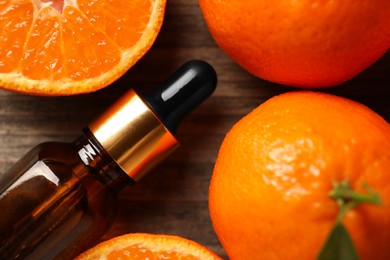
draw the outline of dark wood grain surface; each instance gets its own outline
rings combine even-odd
[[[34,97],[0,90],[0,172],[4,172],[32,147],[44,141],[72,141],[80,134],[83,127],[131,87],[141,92],[158,84],[183,63],[191,59],[204,59],[215,67],[219,80],[217,89],[213,96],[186,119],[178,130],[177,137],[182,147],[155,169],[135,186],[125,188],[119,197],[117,204],[118,212],[113,226],[104,237],[104,239],[130,232],[145,232],[175,234],[194,240],[210,248],[223,257],[226,256],[213,230],[208,210],[208,186],[219,147],[225,135],[235,122],[271,96],[293,89],[264,81],[254,77],[239,67],[216,46],[207,29],[196,0],[168,0],[164,25],[152,49],[127,73],[111,86],[95,93],[66,97]],[[390,53],[388,53],[375,64],[347,83],[324,91],[353,99],[365,104],[390,121]]]

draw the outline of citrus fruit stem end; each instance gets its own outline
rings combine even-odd
[[[365,194],[354,191],[350,185],[348,179],[343,181],[333,183],[333,189],[330,191],[329,196],[336,201],[340,209],[336,219],[336,221],[326,241],[317,258],[317,260],[359,260],[359,255],[349,234],[348,231],[342,222],[344,216],[347,211],[363,203],[367,203],[377,205],[381,205],[381,200],[378,193],[366,183],[362,183],[362,186],[366,192]]]
[[[367,203],[377,205],[381,205],[381,200],[379,194],[372,188],[367,184],[363,182],[362,186],[367,193],[365,194],[359,193],[353,190],[350,185],[348,179],[341,182],[333,182],[333,188],[328,195],[336,201],[340,208],[339,215],[338,213],[337,220],[339,222],[341,222],[346,212],[351,209],[363,203]]]

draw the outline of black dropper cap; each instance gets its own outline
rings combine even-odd
[[[172,132],[175,132],[182,118],[188,114],[198,106],[212,94],[216,87],[217,81],[217,76],[215,71],[211,65],[204,61],[200,60],[191,60],[182,66],[161,85],[142,96],[143,99],[151,108],[164,124],[167,129]]]
[[[138,181],[147,172],[170,154],[178,147],[178,143],[173,134],[183,117],[189,113],[211,95],[216,86],[216,74],[214,70],[208,63],[198,60],[194,60],[185,64],[176,71],[167,81],[145,95],[139,96],[131,89],[127,92],[101,115],[89,124],[89,129],[97,142],[127,175],[134,181]]]

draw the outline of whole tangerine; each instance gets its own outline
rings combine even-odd
[[[390,1],[378,0],[311,1],[305,0],[292,1],[288,0],[273,1],[263,0],[248,0],[244,2],[240,0],[221,1],[217,0],[199,0],[200,7],[210,32],[218,45],[225,52],[236,62],[252,74],[269,81],[292,86],[310,88],[319,88],[328,87],[340,84],[352,78],[374,63],[390,48]]]
[[[220,241],[230,259],[315,259],[324,244],[338,215],[338,204],[329,195],[334,183],[348,181],[354,191],[365,193],[363,185],[368,185],[378,193],[382,201],[381,205],[362,204],[346,212],[342,222],[348,231],[361,259],[390,259],[390,154],[390,124],[377,114],[364,105],[348,99],[328,94],[309,91],[296,91],[273,97],[255,109],[235,124],[226,136],[221,145],[209,187],[209,206],[212,223]]]

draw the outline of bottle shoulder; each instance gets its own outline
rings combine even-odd
[[[48,160],[57,161],[62,163],[73,164],[79,162],[79,158],[77,152],[75,148],[71,143],[51,142],[46,142],[39,144],[33,148],[30,152],[32,156],[35,156],[37,160],[48,161]]]

